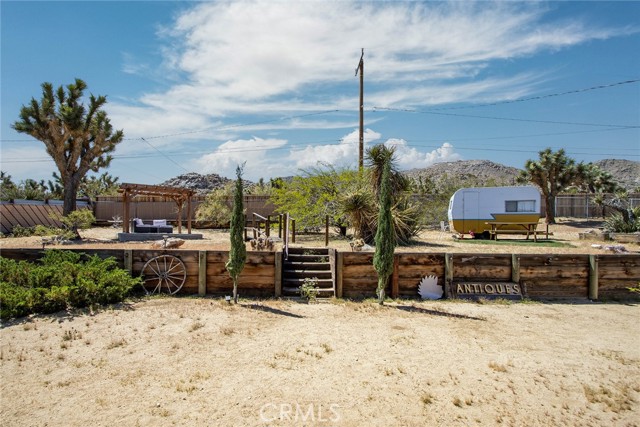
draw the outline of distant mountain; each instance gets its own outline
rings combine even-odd
[[[621,159],[604,159],[593,163],[605,171],[612,175],[612,176],[618,183],[629,191],[636,192],[640,187],[640,162]]]
[[[493,182],[497,185],[515,185],[520,170],[516,168],[507,166],[486,160],[468,160],[462,161],[436,163],[426,168],[418,169],[413,169],[403,172],[408,177],[417,181],[418,177],[427,178],[436,181],[445,176],[462,181]]]
[[[418,177],[429,178],[436,181],[444,176],[462,181],[477,182],[493,182],[497,185],[515,185],[520,169],[503,165],[486,160],[468,160],[462,161],[437,163],[426,168],[409,170],[404,172],[409,178],[418,179]],[[640,162],[620,159],[605,159],[593,163],[608,173],[622,186],[628,190],[633,192],[640,188]]]
[[[436,181],[445,177],[463,182],[480,183],[492,182],[496,185],[516,185],[516,178],[519,173],[520,169],[485,160],[468,160],[461,161],[437,163],[426,168],[409,170],[402,172],[411,179],[426,178]],[[614,179],[627,189],[633,192],[640,187],[640,162],[620,159],[605,159],[593,163],[612,175]],[[204,175],[196,173],[187,173],[170,179],[160,184],[162,185],[194,189],[200,195],[204,195],[213,190],[221,187],[234,180],[215,174]],[[245,181],[247,187],[251,186],[253,182]],[[289,181],[294,177],[287,177],[282,180]]]

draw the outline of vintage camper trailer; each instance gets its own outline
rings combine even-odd
[[[451,231],[461,234],[466,234],[470,232],[488,237],[491,227],[486,222],[494,221],[519,223],[530,222],[538,222],[541,209],[540,202],[541,196],[539,190],[532,186],[512,186],[510,187],[491,187],[463,188],[456,191],[450,200],[448,211],[448,218]],[[505,225],[502,229],[509,229],[518,230],[518,226]]]

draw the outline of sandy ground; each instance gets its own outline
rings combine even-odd
[[[348,426],[640,426],[640,345],[638,339],[639,306],[627,304],[571,303],[483,304],[459,302],[402,302],[381,307],[373,302],[332,301],[309,305],[293,301],[242,301],[237,307],[212,298],[149,298],[93,312],[85,311],[32,317],[5,324],[0,331],[0,424],[4,426]]]
[[[559,218],[557,223],[548,228],[553,234],[550,239],[563,245],[558,247],[552,247],[545,244],[545,239],[541,237],[537,243],[530,239],[526,240],[525,236],[500,236],[498,244],[481,244],[477,241],[470,241],[468,234],[463,240],[453,238],[451,233],[430,230],[422,232],[413,245],[395,248],[399,252],[433,252],[472,253],[504,253],[597,254],[612,253],[603,246],[620,245],[616,242],[597,240],[579,240],[579,233],[590,232],[600,234],[599,221],[578,221]],[[57,248],[100,248],[111,249],[120,248],[145,249],[151,247],[153,241],[121,243],[117,241],[117,235],[121,230],[108,227],[81,230],[82,242],[69,245],[56,245]],[[203,234],[202,240],[186,240],[180,249],[209,250],[229,250],[229,234],[226,230],[194,229],[193,233]],[[0,249],[5,248],[42,248],[42,238],[37,236],[20,238],[0,238]],[[324,234],[297,234],[295,246],[325,246]],[[329,246],[341,250],[350,251],[349,240],[332,235]],[[640,245],[636,243],[623,243],[624,249],[629,252],[640,252]],[[604,248],[593,248],[592,244],[600,244]],[[510,242],[514,245],[506,244]],[[276,245],[281,248],[281,244]]]

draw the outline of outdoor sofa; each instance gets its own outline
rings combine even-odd
[[[167,224],[166,220],[150,220],[144,221],[136,217],[133,221],[133,233],[173,233],[173,227]]]

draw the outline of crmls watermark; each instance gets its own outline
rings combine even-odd
[[[278,421],[303,422],[324,423],[335,423],[340,421],[341,417],[339,410],[339,405],[335,403],[328,404],[316,403],[303,403],[295,402],[293,403],[266,403],[260,409],[259,414],[260,420],[264,423],[268,423]]]

